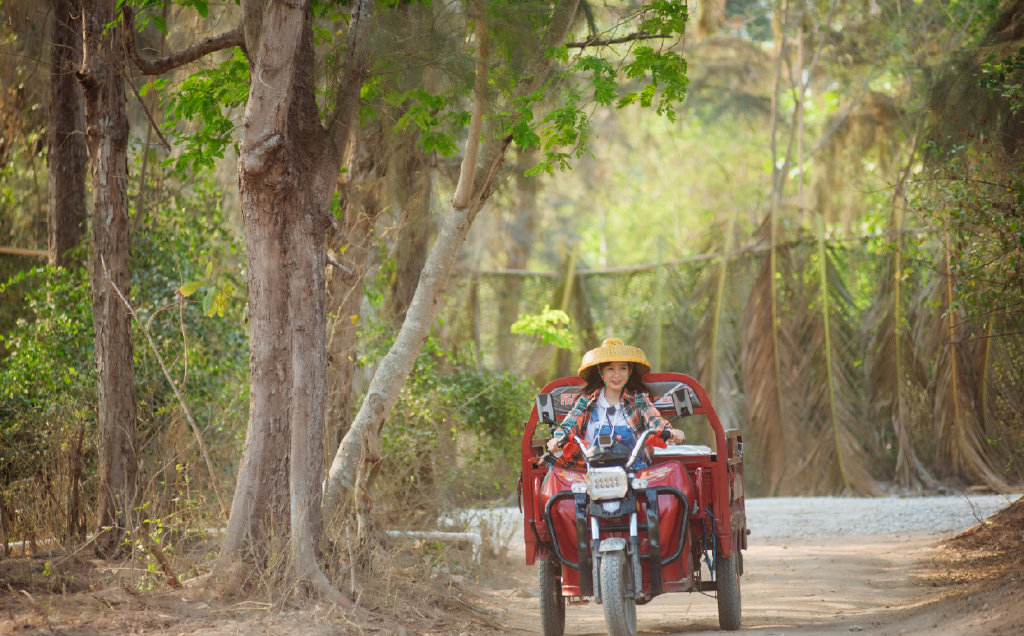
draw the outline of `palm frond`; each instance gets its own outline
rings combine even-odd
[[[721,421],[727,426],[738,426],[742,419],[744,399],[738,371],[740,367],[740,318],[743,309],[737,302],[742,296],[729,286],[730,282],[745,279],[735,274],[741,265],[731,260],[734,220],[730,220],[720,262],[709,270],[709,274],[697,287],[695,296],[708,299],[706,308],[698,314],[697,340],[694,353],[699,369],[699,378],[704,383]]]
[[[903,241],[903,209],[905,202],[898,186],[890,217],[889,238],[892,251],[883,268],[878,292],[864,320],[864,327],[869,337],[864,361],[867,389],[867,421],[881,431],[889,421],[894,435],[891,440],[883,440],[882,446],[895,446],[895,458],[891,473],[897,486],[903,489],[918,491],[925,487],[934,487],[937,483],[920,458],[915,440],[911,403],[914,397],[908,393],[911,386],[920,386],[920,373],[914,373],[916,357],[911,332],[903,327],[907,318],[903,310],[906,283],[904,277],[906,258]]]
[[[1013,490],[996,466],[979,417],[981,399],[971,378],[984,372],[976,366],[984,359],[974,347],[964,346],[965,327],[960,327],[956,309],[949,263],[948,240],[934,251],[942,255],[939,270],[921,290],[915,305],[921,308],[911,319],[914,346],[921,351],[920,356],[931,361],[929,366],[918,371],[926,376],[932,426],[931,434],[935,444],[931,460],[932,468],[937,476],[954,481],[981,483],[997,491],[1006,492]]]
[[[750,292],[743,317],[741,366],[747,406],[747,430],[750,435],[752,472],[763,482],[764,494],[771,495],[778,494],[798,437],[788,431],[794,424],[784,411],[782,396],[783,385],[780,338],[775,296],[776,262],[775,254],[780,253],[784,262],[788,257],[788,248],[774,248],[763,262]]]
[[[877,494],[880,490],[869,469],[871,459],[860,440],[871,438],[872,434],[859,416],[858,407],[863,401],[856,372],[858,363],[852,297],[845,283],[837,254],[826,249],[823,230],[815,242],[802,252],[802,260],[792,275],[785,278],[786,312],[783,317],[784,333],[791,343],[782,352],[787,388],[787,406],[798,430],[795,434],[798,440],[793,450],[781,491],[793,492]]]

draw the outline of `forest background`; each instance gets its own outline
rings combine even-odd
[[[381,430],[379,449],[364,438],[355,521],[332,525],[335,541],[351,527],[435,528],[438,517],[458,507],[514,503],[520,433],[537,389],[551,378],[574,374],[581,352],[614,335],[646,350],[655,369],[687,371],[707,387],[721,419],[744,432],[748,492],[753,495],[907,493],[969,487],[1015,492],[1024,478],[1023,330],[1024,194],[1020,167],[1024,66],[1024,3],[991,0],[944,2],[774,2],[718,0],[691,6],[688,25],[614,31],[645,7],[581,2],[565,46],[563,78],[586,74],[588,90],[534,103],[536,143],[519,134],[473,213],[420,348]],[[103,509],[104,455],[95,289],[108,261],[97,258],[95,203],[81,194],[79,236],[69,250],[54,247],[54,78],[74,76],[82,58],[60,62],[60,14],[78,14],[55,0],[51,7],[5,1],[0,107],[3,119],[0,234],[3,302],[0,306],[0,528],[3,545],[55,539],[70,546],[91,531],[124,525],[112,547],[155,544],[138,555],[155,572],[178,541],[226,523],[258,397],[251,394],[250,285],[241,187],[252,62],[234,29],[239,7],[198,2],[138,4],[117,23],[140,55],[116,54],[127,97],[126,236],[130,238],[130,293],[113,301],[130,325],[135,433],[130,452],[138,483],[132,507]],[[326,405],[320,441],[328,458],[348,440],[376,372],[397,346],[436,236],[442,235],[472,146],[473,95],[514,88],[506,76],[479,88],[481,47],[459,44],[483,41],[473,22],[483,9],[497,51],[515,61],[515,46],[536,23],[515,21],[495,3],[382,3],[374,8],[371,33],[393,35],[372,47],[359,88],[359,121],[325,228]],[[344,81],[361,3],[323,3],[311,9],[320,111]],[[658,54],[677,54],[686,66],[628,74],[649,37]],[[145,68],[202,38],[223,43],[179,68]],[[600,43],[622,81],[610,87],[602,70],[569,64]],[[327,461],[313,463],[318,478],[330,481]]]

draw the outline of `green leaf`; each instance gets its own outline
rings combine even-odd
[[[150,90],[161,90],[167,86],[169,82],[167,79],[161,78],[157,78],[148,82],[141,87],[139,92],[141,96],[145,97]]]
[[[537,337],[547,344],[551,344],[559,348],[570,349],[574,347],[573,335],[567,328],[570,322],[569,316],[561,310],[553,310],[547,304],[539,314],[522,314],[510,328],[511,333]]]
[[[214,287],[208,287],[202,299],[202,308],[205,315],[209,317],[213,315],[214,311],[214,302],[216,297],[217,291]]]
[[[191,281],[181,286],[178,290],[178,294],[183,297],[188,297],[195,293],[199,289],[203,286],[203,282],[199,281]]]
[[[186,78],[164,101],[164,113],[166,121],[162,127],[173,135],[188,122],[202,124],[188,127],[190,132],[177,134],[179,145],[184,142],[182,150],[178,156],[167,160],[177,171],[212,169],[217,159],[223,157],[225,149],[232,143],[235,126],[228,113],[238,116],[239,108],[247,102],[249,86],[249,73],[248,62],[240,47],[235,47],[231,58],[210,69],[203,69]]]

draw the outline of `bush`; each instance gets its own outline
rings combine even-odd
[[[527,419],[534,390],[527,382],[508,373],[491,371],[477,366],[472,355],[443,351],[434,339],[430,339],[423,349],[391,415],[385,424],[382,445],[383,465],[377,483],[377,498],[382,511],[391,510],[405,516],[412,510],[419,510],[431,518],[439,512],[506,499],[514,492],[522,427]]]
[[[2,338],[5,354],[0,371],[0,494],[9,519],[8,534],[11,538],[75,537],[91,526],[97,466],[97,395],[93,335],[91,284],[86,270],[39,267],[13,276],[0,289],[19,303],[19,319]],[[207,284],[219,290],[241,289],[241,246],[229,229],[212,186],[204,186],[171,197],[151,212],[145,223],[133,230],[132,301],[176,383],[181,388],[219,468],[214,478],[231,485],[245,427],[248,397],[248,351],[243,300],[225,303],[217,317],[207,317],[198,305],[178,296],[177,288],[203,271]],[[184,527],[196,527],[220,511],[207,498],[210,477],[180,405],[139,326],[132,325],[138,418],[140,474],[147,518],[161,520],[167,536]]]

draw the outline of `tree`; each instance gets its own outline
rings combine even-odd
[[[325,302],[326,231],[332,224],[330,210],[342,165],[359,167],[350,146],[371,57],[370,26],[372,3],[364,0],[352,6],[339,79],[331,88],[322,116],[317,94],[318,79],[314,72],[313,13],[310,3],[247,2],[242,4],[244,44],[251,80],[239,148],[239,183],[248,262],[250,349],[250,419],[220,563],[222,571],[230,569],[247,547],[287,536],[293,575],[341,604],[346,599],[330,586],[314,557],[320,526],[321,479],[327,368]],[[548,28],[525,67],[518,69],[506,112],[492,111],[494,131],[483,132],[488,111],[489,43],[484,3],[472,4],[477,67],[473,106],[460,178],[449,214],[428,259],[392,353],[385,358],[357,419],[340,446],[357,449],[352,464],[358,464],[364,430],[375,437],[427,333],[460,243],[491,192],[505,153],[514,138],[533,146],[544,140],[549,165],[566,165],[570,155],[562,147],[582,154],[586,125],[572,88],[568,123],[559,120],[557,111],[545,122],[532,122],[531,106],[539,100],[575,15],[576,1],[558,3],[548,20],[546,3],[536,5]],[[648,47],[639,47],[646,57],[631,69],[637,79],[649,71],[663,86],[621,96],[625,103],[638,100],[661,108],[681,98],[680,59],[675,53],[660,57]],[[651,27],[667,37],[681,29],[678,13],[671,21],[659,15]],[[588,56],[596,81],[606,81],[612,66]],[[514,7],[498,7],[512,17],[520,14]],[[542,124],[547,127],[541,136],[533,130]],[[615,92],[601,97],[610,103]]]
[[[78,246],[85,231],[86,214],[85,205],[85,178],[87,163],[82,90],[75,76],[83,52],[81,24],[75,21],[81,14],[82,6],[80,0],[54,0],[51,10],[52,15],[50,58],[49,120],[47,162],[49,201],[48,210],[49,260],[52,265],[65,265],[69,263],[68,250]]]
[[[83,89],[93,194],[92,241],[93,314],[99,397],[98,401],[100,480],[97,508],[97,551],[110,557],[118,553],[129,516],[134,513],[137,484],[137,443],[135,386],[129,314],[119,296],[129,297],[130,280],[128,239],[127,162],[128,125],[125,106],[122,46],[123,26],[113,24],[117,15],[114,0],[88,0],[84,5],[84,52],[78,77]]]
[[[330,585],[315,558],[321,522],[321,478],[324,452],[323,425],[327,394],[325,283],[325,232],[331,224],[330,204],[352,129],[365,68],[364,47],[373,3],[360,0],[353,7],[341,82],[322,127],[316,98],[311,7],[309,3],[243,2],[244,31],[252,78],[244,119],[239,159],[239,180],[249,273],[251,373],[250,419],[230,517],[219,566],[228,569],[250,539],[287,536],[294,577],[311,583],[333,601],[347,605],[348,600]]]

